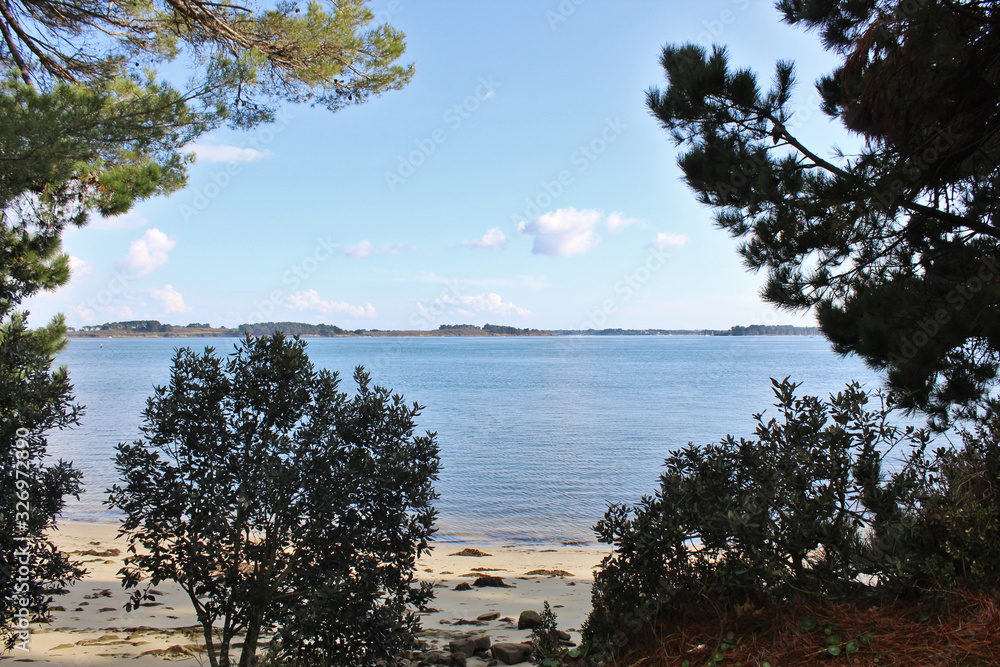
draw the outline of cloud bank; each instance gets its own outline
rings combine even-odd
[[[363,306],[353,305],[346,302],[339,302],[331,300],[323,300],[315,289],[294,292],[288,298],[289,304],[295,309],[301,311],[309,310],[325,314],[341,314],[358,317],[376,318],[376,312],[372,304],[368,303]]]
[[[454,296],[449,294],[444,294],[432,300],[421,301],[416,304],[419,312],[423,315],[431,317],[438,317],[452,315],[470,317],[484,313],[500,316],[524,316],[531,315],[531,311],[510,302],[504,302],[499,294],[492,292],[482,294]]]

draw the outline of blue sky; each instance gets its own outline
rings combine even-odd
[[[757,296],[763,276],[746,273],[735,250],[737,242],[711,224],[711,214],[680,181],[675,148],[644,106],[645,90],[664,83],[658,57],[664,43],[726,44],[736,65],[753,67],[766,85],[777,59],[793,59],[798,67],[796,133],[824,155],[851,140],[819,112],[813,81],[836,63],[814,34],[783,24],[770,1],[712,0],[694,3],[582,0],[483,2],[389,0],[371,4],[378,17],[406,32],[406,61],[417,65],[413,81],[405,89],[338,113],[298,106],[285,107],[275,123],[246,133],[220,131],[198,142],[186,190],[143,203],[130,213],[66,232],[64,244],[75,268],[68,286],[28,301],[34,323],[62,311],[71,327],[132,318],[231,326],[244,322],[291,320],[370,329],[432,329],[443,323],[501,324],[537,328],[725,328],[738,324],[813,324],[813,316],[776,312]]]

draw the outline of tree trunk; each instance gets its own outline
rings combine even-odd
[[[254,612],[248,622],[243,646],[239,662],[239,667],[252,667],[256,653],[263,617],[263,613]]]

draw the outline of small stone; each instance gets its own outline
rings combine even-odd
[[[456,591],[468,591],[472,590],[471,585],[467,582],[463,582],[459,584],[453,589]]]
[[[434,651],[425,654],[423,662],[432,665],[449,665],[451,662],[451,654],[441,651]]]
[[[501,663],[507,665],[514,665],[525,661],[531,650],[524,644],[501,643],[499,644],[494,644],[491,649],[493,657]]]
[[[522,611],[519,617],[517,627],[518,630],[531,629],[541,627],[542,623],[541,617],[537,612],[529,610]]]
[[[491,621],[496,620],[500,618],[500,612],[490,612],[479,615],[476,620],[481,621]]]

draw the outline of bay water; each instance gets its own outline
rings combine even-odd
[[[854,379],[871,391],[881,387],[880,379],[856,358],[839,358],[822,337],[598,336],[552,337],[382,338],[308,338],[308,352],[313,364],[342,374],[341,390],[353,391],[353,367],[364,366],[376,382],[424,406],[417,429],[437,432],[443,467],[438,483],[439,539],[472,543],[547,544],[595,541],[591,528],[612,502],[632,502],[655,491],[663,460],[670,451],[690,443],[716,442],[726,435],[751,436],[754,426],[752,413],[774,414],[771,378],[801,381],[800,393],[827,396]],[[50,455],[72,461],[83,471],[86,490],[80,501],[71,501],[63,515],[67,519],[114,521],[118,516],[104,506],[107,489],[118,480],[113,461],[115,444],[140,438],[141,411],[154,386],[167,384],[175,348],[213,346],[220,355],[232,353],[237,339],[73,338],[56,362],[68,366],[77,401],[87,407],[80,427],[50,434]]]

